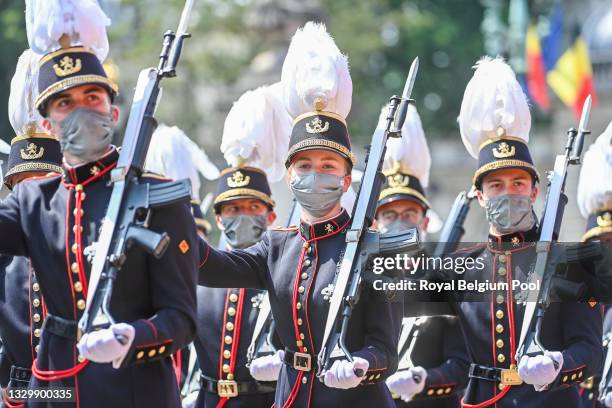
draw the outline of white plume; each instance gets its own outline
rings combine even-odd
[[[315,111],[315,102],[318,98],[324,103],[324,111],[334,112],[345,118],[349,114],[352,101],[352,83],[349,71],[347,57],[342,54],[332,38],[328,33],[324,24],[308,22],[294,34],[282,69],[281,81],[283,85],[283,97],[286,108],[290,115],[294,118],[305,112]]]
[[[462,139],[469,154],[475,158],[478,158],[479,148],[482,143],[497,136],[496,131],[500,126],[504,129],[506,135],[520,138],[528,142],[531,123],[531,118],[526,97],[511,68],[500,58],[493,59],[489,57],[484,57],[474,65],[476,70],[465,90],[458,120]]]
[[[35,107],[35,101],[38,95],[38,63],[39,57],[28,49],[22,53],[18,60],[16,70],[11,82],[10,92],[8,104],[8,109],[9,119],[16,135],[28,133],[44,133],[44,131],[40,126],[41,117],[38,111]]]
[[[410,174],[418,178],[423,188],[427,188],[429,183],[429,178],[431,163],[431,157],[419,114],[413,104],[409,104],[406,119],[401,130],[402,134],[402,138],[389,138],[387,142],[387,147],[385,157],[383,164],[383,171],[394,167],[395,163],[399,163],[400,171],[405,174]],[[379,119],[379,125],[376,131],[384,131],[387,108],[385,107],[381,112]]]
[[[63,34],[70,35],[71,45],[80,45],[92,49],[100,61],[105,61],[109,48],[106,27],[110,25],[111,21],[102,10],[96,0],[26,0],[26,24],[29,44],[32,50],[39,55],[43,55],[61,48],[59,40]]]
[[[211,162],[205,152],[185,134],[182,130],[175,126],[171,127],[161,124],[153,134],[150,146],[145,163],[145,168],[150,171],[155,172],[176,180],[180,179],[189,178],[191,182],[193,199],[199,200],[200,182],[198,173],[210,180],[216,179],[219,175],[219,171],[215,165]]]
[[[225,121],[221,145],[221,151],[230,166],[248,165],[265,171],[269,182],[277,182],[284,177],[286,170],[284,163],[288,149],[289,140],[291,133],[292,120],[281,101],[281,82],[258,88],[252,91],[248,91],[235,102],[227,116]]]
[[[4,141],[0,139],[0,153],[2,154],[6,154],[8,155],[10,151],[10,145]]]
[[[605,130],[588,149],[584,156],[579,180],[577,196],[578,205],[582,215],[586,218],[600,209],[608,208],[612,208],[612,120]]]

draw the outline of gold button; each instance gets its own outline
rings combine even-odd
[[[497,357],[498,362],[503,363],[505,360],[505,355],[503,354],[499,354]]]
[[[78,263],[75,262],[71,264],[71,271],[76,274],[79,273],[79,267]]]
[[[504,263],[506,260],[506,255],[502,254],[498,257],[499,262]]]
[[[496,302],[499,304],[503,303],[505,299],[503,295],[498,295],[496,298]]]
[[[298,347],[302,348],[301,347],[303,346],[303,342],[300,340],[296,341],[297,348]]]
[[[74,283],[74,290],[77,292],[81,292],[82,290],[82,285],[80,281],[78,281]]]
[[[577,376],[577,374],[575,373],[571,375],[571,380],[575,380]]]
[[[496,314],[497,319],[503,319],[504,315],[504,312],[502,310],[498,310],[497,309]]]
[[[34,307],[39,307],[40,305],[40,300],[36,298],[34,299],[33,299],[32,303]]]
[[[84,356],[80,355],[79,355],[77,359],[78,362],[81,363],[85,361],[86,360]]]
[[[306,259],[303,264],[305,265],[303,266],[309,266],[311,265],[311,261],[310,259]]]
[[[40,349],[40,345],[36,345],[35,350],[36,353],[39,353]]]
[[[299,334],[300,338],[300,339],[304,340],[305,337],[303,333],[301,333]]]
[[[373,381],[375,377],[373,374],[368,377],[368,381]]]
[[[86,306],[85,300],[81,299],[77,301],[77,308],[80,310],[84,310]]]
[[[225,373],[229,373],[230,369],[230,366],[228,364],[224,364],[222,368],[223,372]]]
[[[73,254],[76,254],[78,251],[78,246],[76,243],[72,245],[71,250]]]
[[[236,313],[236,309],[232,307],[229,307],[227,310],[227,314],[230,316],[234,316]]]
[[[444,389],[440,388],[436,391],[437,396],[438,395],[442,395],[444,393]]]
[[[159,347],[158,352],[159,354],[163,354],[166,350],[166,347],[162,345],[162,346]]]
[[[223,356],[225,359],[229,359],[231,358],[231,354],[230,350],[224,350],[223,352]]]
[[[238,296],[234,293],[232,293],[229,298],[230,301],[235,303],[236,302],[238,301]]]
[[[308,351],[309,350],[305,347],[303,347],[302,352],[307,353]]]
[[[306,280],[308,278],[308,274],[304,272],[304,273],[301,274],[301,279]]]
[[[502,339],[498,339],[496,342],[497,349],[498,348],[502,348],[504,345],[504,343]]]
[[[505,385],[503,384],[498,384],[498,388],[501,392],[505,387]]]
[[[300,310],[302,306],[300,302],[297,302],[296,305],[296,309],[299,310]]]
[[[452,389],[451,387],[447,387],[444,391],[445,394],[451,394],[449,393],[453,390]]]
[[[504,329],[503,325],[499,324],[496,327],[496,332],[500,334],[503,333]]]
[[[34,332],[34,336],[38,338],[38,336],[39,338],[41,334],[41,330],[39,329],[35,329]]]
[[[33,291],[38,292],[40,289],[40,287],[38,283],[36,282],[34,283],[33,283],[32,287]]]
[[[232,331],[234,328],[234,324],[231,322],[227,322],[226,324],[226,328],[228,331]]]
[[[298,292],[301,294],[304,293],[305,289],[303,286],[301,286],[298,288]]]
[[[302,379],[302,383],[305,384],[309,381],[308,380],[307,376],[303,376]]]
[[[75,187],[75,191],[78,192],[82,192],[83,190],[83,185],[81,184],[77,184]]]
[[[232,344],[233,338],[230,336],[225,336],[224,341],[227,345]]]
[[[562,378],[562,382],[565,382],[563,383],[567,382],[568,378],[568,376],[566,375]]]
[[[77,230],[77,225],[74,225],[72,230],[74,231],[72,232],[76,234]],[[81,226],[79,230],[79,232],[82,232],[83,231],[83,227]]]
[[[379,374],[376,375],[375,378],[377,381],[381,376],[380,372]]]
[[[308,254],[312,253],[313,249],[311,246],[308,246],[307,251]]]
[[[430,389],[427,391],[427,395],[430,396],[434,395],[435,392],[434,389]]]
[[[87,193],[83,192],[81,194],[81,199],[84,200],[85,200],[86,196],[86,194]]]
[[[578,378],[582,378],[583,374],[583,373],[581,370],[578,374]]]
[[[149,358],[150,358],[154,357],[157,353],[157,350],[156,349],[153,349],[149,350],[148,354],[147,354]]]
[[[73,211],[73,215],[76,217],[78,213],[77,214],[77,209],[76,207]],[[85,215],[84,214],[84,210],[82,208],[81,210],[81,216]]]
[[[34,322],[39,322],[41,318],[40,314],[36,313],[32,316]]]
[[[303,322],[301,318],[299,318],[297,319],[297,323],[300,327],[303,323]]]
[[[505,267],[500,267],[498,270],[498,274],[502,276],[505,276],[506,272],[507,272]]]
[[[303,248],[308,249],[310,247],[310,243],[308,242],[304,242],[303,244]]]
[[[234,375],[232,373],[228,373],[227,375],[227,379],[229,380],[233,380],[234,379]]]
[[[142,359],[144,356],[144,351],[140,351],[136,354],[136,358],[138,359]]]

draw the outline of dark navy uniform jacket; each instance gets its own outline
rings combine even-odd
[[[552,302],[545,314],[542,329],[542,343],[547,350],[562,352],[564,359],[559,375],[546,391],[537,392],[532,385],[505,386],[482,379],[470,378],[463,401],[465,407],[552,407],[559,408],[579,406],[578,384],[596,372],[602,363],[602,310],[599,305],[591,306],[587,303],[565,302]],[[524,310],[524,306],[514,300],[520,290],[512,291],[510,284],[508,290],[488,291],[482,301],[467,301],[457,297],[459,292],[452,294],[465,338],[471,362],[483,366],[507,369],[518,364],[514,358],[520,334]],[[535,244],[538,233],[534,230],[523,233],[519,232],[498,237],[491,236],[488,243],[461,251],[457,256],[476,259],[480,257],[484,264],[484,269],[472,268],[460,276],[451,271],[444,275],[446,279],[464,279],[468,281],[510,282],[514,279],[525,282],[535,260]]]
[[[353,312],[348,328],[347,345],[353,356],[364,358],[369,362],[369,368],[361,385],[352,389],[344,390],[326,387],[316,376],[316,355],[321,347],[321,341],[329,307],[328,300],[332,290],[330,286],[334,279],[345,243],[345,233],[350,221],[349,215],[344,211],[333,219],[310,225],[303,222],[300,227],[268,231],[262,241],[247,249],[228,252],[216,250],[202,241],[202,258],[199,279],[200,284],[218,287],[248,287],[268,290],[277,332],[284,347],[289,350],[312,354],[313,370],[306,372],[297,370],[284,364],[277,384],[275,407],[319,407],[344,406],[353,408],[364,407],[393,407],[394,403],[383,380],[397,369],[397,337],[401,321],[402,303],[390,301],[383,292],[375,292],[370,285],[365,285],[361,298]]]
[[[166,231],[172,241],[163,257],[157,261],[135,246],[129,250],[127,260],[115,283],[111,306],[111,311],[117,322],[127,322],[135,327],[135,338],[119,370],[108,364],[98,364],[82,360],[78,355],[75,338],[68,335],[60,336],[43,328],[40,343],[40,351],[33,367],[33,377],[30,385],[34,387],[61,386],[75,387],[78,407],[179,407],[179,393],[170,355],[190,342],[195,335],[197,246],[195,225],[187,202],[157,210],[151,217],[150,228],[155,231]],[[0,253],[29,256],[37,273],[48,314],[64,319],[70,324],[78,321],[84,310],[90,266],[84,253],[92,253],[111,193],[110,170],[117,164],[118,151],[113,148],[102,159],[77,167],[66,167],[64,176],[53,176],[21,182],[0,206]],[[144,182],[157,183],[157,179],[144,177]],[[43,406],[42,402],[28,406]]]
[[[599,386],[601,381],[603,366],[594,376],[589,378],[580,385],[579,393],[580,393],[582,405],[579,405],[583,408],[605,408],[605,405],[598,402],[599,394]],[[604,318],[603,329],[604,335],[612,331],[612,310],[609,304],[606,307],[606,313]],[[612,347],[610,344],[603,344],[609,348]]]
[[[209,379],[218,380],[224,380],[231,379],[240,383],[247,382],[254,382],[247,367],[247,350],[251,341],[255,324],[264,292],[256,289],[244,289],[234,288],[224,289],[199,286],[197,290],[198,304],[198,315],[197,336],[194,342],[198,357],[198,361],[203,375]],[[274,402],[274,383],[264,384],[267,389],[267,393],[240,394],[231,398],[220,398],[218,394],[201,389],[198,396],[197,407],[216,407],[220,400],[224,400],[223,406],[227,408],[250,407],[270,407]]]
[[[460,406],[460,399],[464,388],[467,382],[469,365],[466,350],[457,318],[445,316],[433,316],[421,319],[411,355],[412,365],[424,367],[427,372],[425,386],[422,392],[414,396],[413,400],[407,403],[400,399],[396,400],[396,407],[425,408],[431,407],[448,408],[456,408]]]

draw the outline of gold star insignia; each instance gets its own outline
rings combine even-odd
[[[520,245],[520,241],[518,237],[513,237],[511,241],[513,246],[514,247],[518,247]]]
[[[93,166],[90,170],[90,174],[94,176],[97,176],[100,172],[101,171],[99,167],[97,166]]]
[[[328,224],[325,225],[325,229],[327,233],[331,233],[335,230],[334,229],[332,225],[328,223]]]

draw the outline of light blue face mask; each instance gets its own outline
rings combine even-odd
[[[241,214],[235,217],[230,217],[222,219],[222,224],[224,227],[224,233],[230,246],[235,249],[244,249],[258,242],[263,236],[267,228],[267,215],[259,215]]]
[[[332,209],[340,200],[343,193],[343,183],[344,177],[329,174],[312,172],[301,174],[296,174],[290,184],[291,189],[302,208],[315,218],[320,218],[328,214]]]

